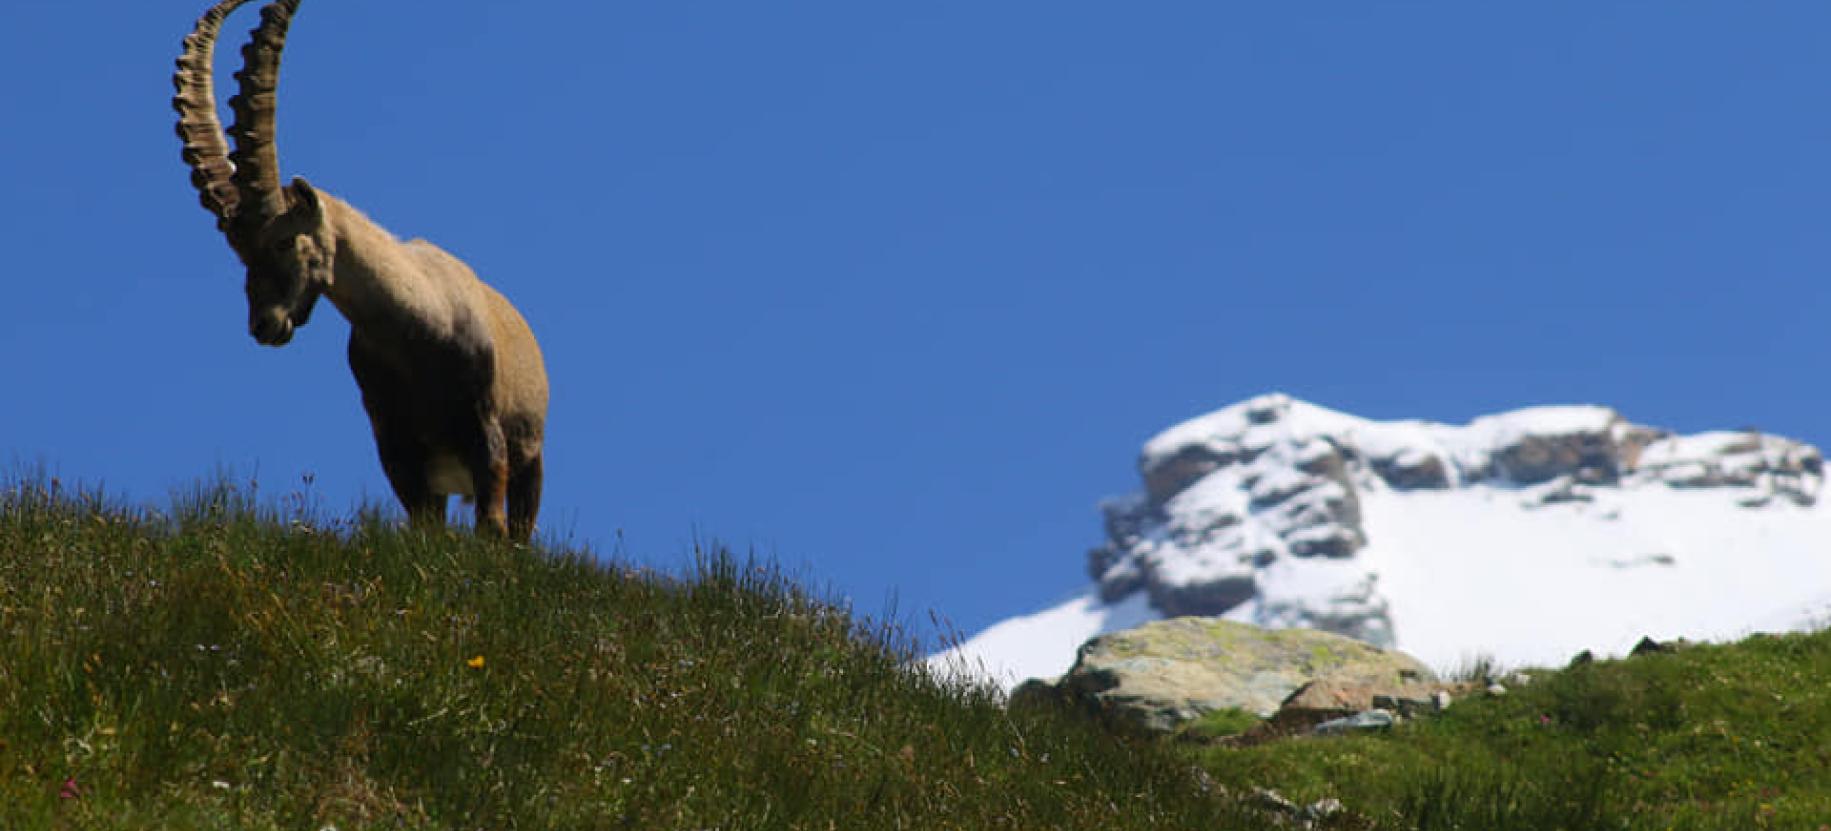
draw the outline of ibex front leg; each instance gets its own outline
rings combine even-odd
[[[435,492],[427,475],[430,455],[420,443],[400,430],[391,430],[377,423],[374,430],[381,463],[392,488],[408,515],[411,525],[428,530],[443,528],[448,498],[445,494]]]
[[[349,344],[349,363],[362,394],[362,403],[369,417],[380,461],[392,489],[415,527],[435,529],[443,526],[448,496],[436,490],[430,474],[435,460],[433,450],[426,442],[423,418],[416,404],[416,391],[410,383],[410,377],[390,368],[385,352],[374,349],[353,335]]]

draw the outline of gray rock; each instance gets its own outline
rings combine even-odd
[[[1345,813],[1346,809],[1339,799],[1325,798],[1301,807],[1274,789],[1255,787],[1252,792],[1252,805],[1271,816],[1275,825],[1282,828],[1294,822],[1296,828],[1310,829],[1337,816]]]
[[[1369,467],[1390,487],[1401,490],[1424,489],[1444,489],[1450,486],[1449,466],[1439,456],[1416,451],[1404,451],[1385,458],[1374,458],[1369,460]]]
[[[1328,528],[1321,533],[1307,534],[1300,536],[1294,535],[1288,542],[1291,555],[1298,557],[1324,557],[1338,559],[1348,558],[1365,546],[1365,535],[1358,527],[1341,525]]]
[[[1141,460],[1141,475],[1148,495],[1152,502],[1161,504],[1186,488],[1191,484],[1217,469],[1247,460],[1251,457],[1243,448],[1198,444],[1193,444],[1182,448],[1167,458],[1147,464]]]
[[[1331,797],[1319,800],[1304,807],[1301,812],[1300,820],[1313,823],[1327,820],[1345,812],[1345,807],[1340,800]]]
[[[1398,686],[1434,678],[1417,659],[1335,634],[1303,629],[1269,630],[1219,619],[1186,617],[1146,624],[1141,627],[1095,638],[1081,647],[1075,664],[1058,685],[1067,698],[1119,722],[1155,732],[1166,732],[1210,712],[1234,707],[1264,717],[1273,715],[1291,694],[1307,683],[1326,677],[1344,685]]]
[[[1330,676],[1307,684],[1288,697],[1271,720],[1280,731],[1291,732],[1312,727],[1321,723],[1376,709],[1388,711],[1407,718],[1440,711],[1448,703],[1439,704],[1439,696],[1447,703],[1451,688],[1461,690],[1462,685],[1414,678],[1407,678],[1396,683],[1382,681],[1371,684]]]
[[[1317,735],[1334,735],[1361,731],[1386,729],[1391,727],[1398,721],[1394,714],[1386,710],[1374,709],[1343,718],[1331,720],[1318,725],[1313,729]]]
[[[1217,577],[1206,581],[1183,583],[1151,582],[1146,587],[1152,606],[1171,617],[1220,615],[1249,600],[1257,593],[1257,583],[1253,575],[1249,573]]]
[[[1580,431],[1563,434],[1528,434],[1518,437],[1512,444],[1497,449],[1494,454],[1495,461],[1502,475],[1520,484],[1538,484],[1567,475],[1580,484],[1611,484],[1619,480],[1623,467],[1619,448],[1610,429]]]
[[[1410,718],[1437,713],[1448,707],[1451,696],[1446,690],[1436,689],[1423,696],[1401,695],[1377,695],[1372,698],[1373,709],[1390,712],[1402,718]]]
[[[1294,802],[1277,791],[1270,788],[1256,787],[1253,792],[1254,797],[1259,807],[1263,809],[1286,815],[1295,816],[1300,809]]]

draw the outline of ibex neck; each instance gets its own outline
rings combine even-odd
[[[404,243],[341,199],[324,198],[325,215],[337,240],[332,284],[325,294],[361,337],[392,338],[450,318],[453,286],[440,285],[419,260],[424,259],[415,247],[424,243]]]

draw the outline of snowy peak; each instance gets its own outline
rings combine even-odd
[[[1822,479],[1822,457],[1814,447],[1755,432],[1715,432],[1684,436],[1627,422],[1613,409],[1596,406],[1534,407],[1478,418],[1464,427],[1419,421],[1375,422],[1272,393],[1177,425],[1148,441],[1138,463],[1149,497],[1161,503],[1219,467],[1254,460],[1265,451],[1305,445],[1309,464],[1323,464],[1331,449],[1365,465],[1389,486],[1399,488],[1441,488],[1481,482],[1533,485],[1564,477],[1589,486],[1657,482],[1684,487],[1778,487],[1790,498],[1810,505],[1816,491],[1799,490]]]
[[[1042,676],[1066,667],[1079,640],[1142,617],[1221,616],[1265,626],[1319,628],[1410,652],[1445,666],[1480,653],[1512,661],[1542,661],[1590,647],[1605,652],[1642,635],[1707,637],[1806,608],[1831,586],[1831,512],[1820,504],[1823,456],[1810,445],[1753,431],[1680,434],[1629,422],[1611,408],[1595,406],[1534,407],[1478,418],[1465,425],[1365,419],[1270,393],[1173,426],[1146,442],[1137,463],[1143,490],[1102,502],[1106,540],[1087,554],[1091,591],[1066,606],[999,624],[963,646],[963,652]],[[1058,658],[1009,654],[1073,637]],[[1546,626],[1543,611],[1567,602],[1586,610]]]
[[[1143,590],[1165,615],[1221,615],[1263,594],[1269,572],[1314,571],[1305,581],[1301,598],[1273,599],[1258,615],[1267,622],[1330,629],[1388,647],[1393,645],[1391,624],[1369,574],[1350,576],[1340,568],[1301,566],[1302,561],[1352,559],[1368,542],[1361,503],[1371,492],[1463,489],[1478,486],[1518,491],[1525,510],[1555,504],[1594,504],[1608,493],[1663,488],[1716,489],[1739,506],[1754,508],[1777,502],[1812,507],[1822,484],[1823,462],[1818,450],[1798,442],[1751,432],[1683,436],[1627,422],[1611,408],[1591,406],[1535,407],[1479,418],[1464,426],[1415,421],[1377,423],[1271,393],[1177,425],[1146,442],[1138,464],[1145,492],[1104,503],[1108,540],[1089,555],[1089,570],[1109,602]]]

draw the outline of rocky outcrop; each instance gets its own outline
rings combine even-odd
[[[1088,553],[1088,570],[1109,604],[1142,591],[1164,616],[1224,615],[1266,626],[1318,627],[1388,647],[1395,642],[1393,624],[1373,571],[1355,566],[1355,556],[1369,543],[1360,505],[1368,489],[1433,490],[1484,485],[1516,492],[1525,509],[1592,503],[1609,488],[1730,488],[1741,505],[1756,507],[1778,501],[1811,506],[1823,482],[1823,459],[1814,447],[1752,432],[1681,436],[1631,423],[1605,407],[1539,407],[1479,418],[1465,426],[1363,420],[1275,394],[1258,397],[1174,427],[1147,442],[1138,462],[1143,492],[1102,503],[1107,539]],[[1267,577],[1276,573],[1306,589],[1286,592]]]
[[[1778,499],[1802,506],[1814,505],[1824,476],[1824,461],[1818,449],[1787,439],[1750,431],[1705,433],[1652,444],[1640,454],[1635,472],[1640,479],[1682,489],[1731,488],[1745,491],[1741,504],[1756,508]]]
[[[1619,480],[1624,466],[1614,428],[1619,420],[1611,418],[1608,422],[1588,424],[1566,432],[1544,433],[1523,433],[1493,450],[1493,469],[1500,477],[1522,485],[1532,485],[1566,477],[1572,481],[1590,485],[1614,483]]]
[[[1236,708],[1265,718],[1277,713],[1295,691],[1322,680],[1336,688],[1401,694],[1434,679],[1430,671],[1415,659],[1332,633],[1295,629],[1271,630],[1217,619],[1186,617],[1150,623],[1140,627],[1095,638],[1082,647],[1073,668],[1056,685],[1026,684],[1024,698],[1037,698],[1052,693],[1117,722],[1150,731],[1166,732],[1211,712]]]
[[[1369,458],[1368,463],[1374,474],[1393,488],[1401,490],[1424,489],[1444,489],[1451,485],[1450,468],[1441,456],[1429,452],[1406,448],[1387,456]]]
[[[1156,461],[1141,471],[1145,491],[1152,501],[1160,504],[1215,470],[1246,460],[1240,447],[1191,445],[1179,448],[1170,457]]]

